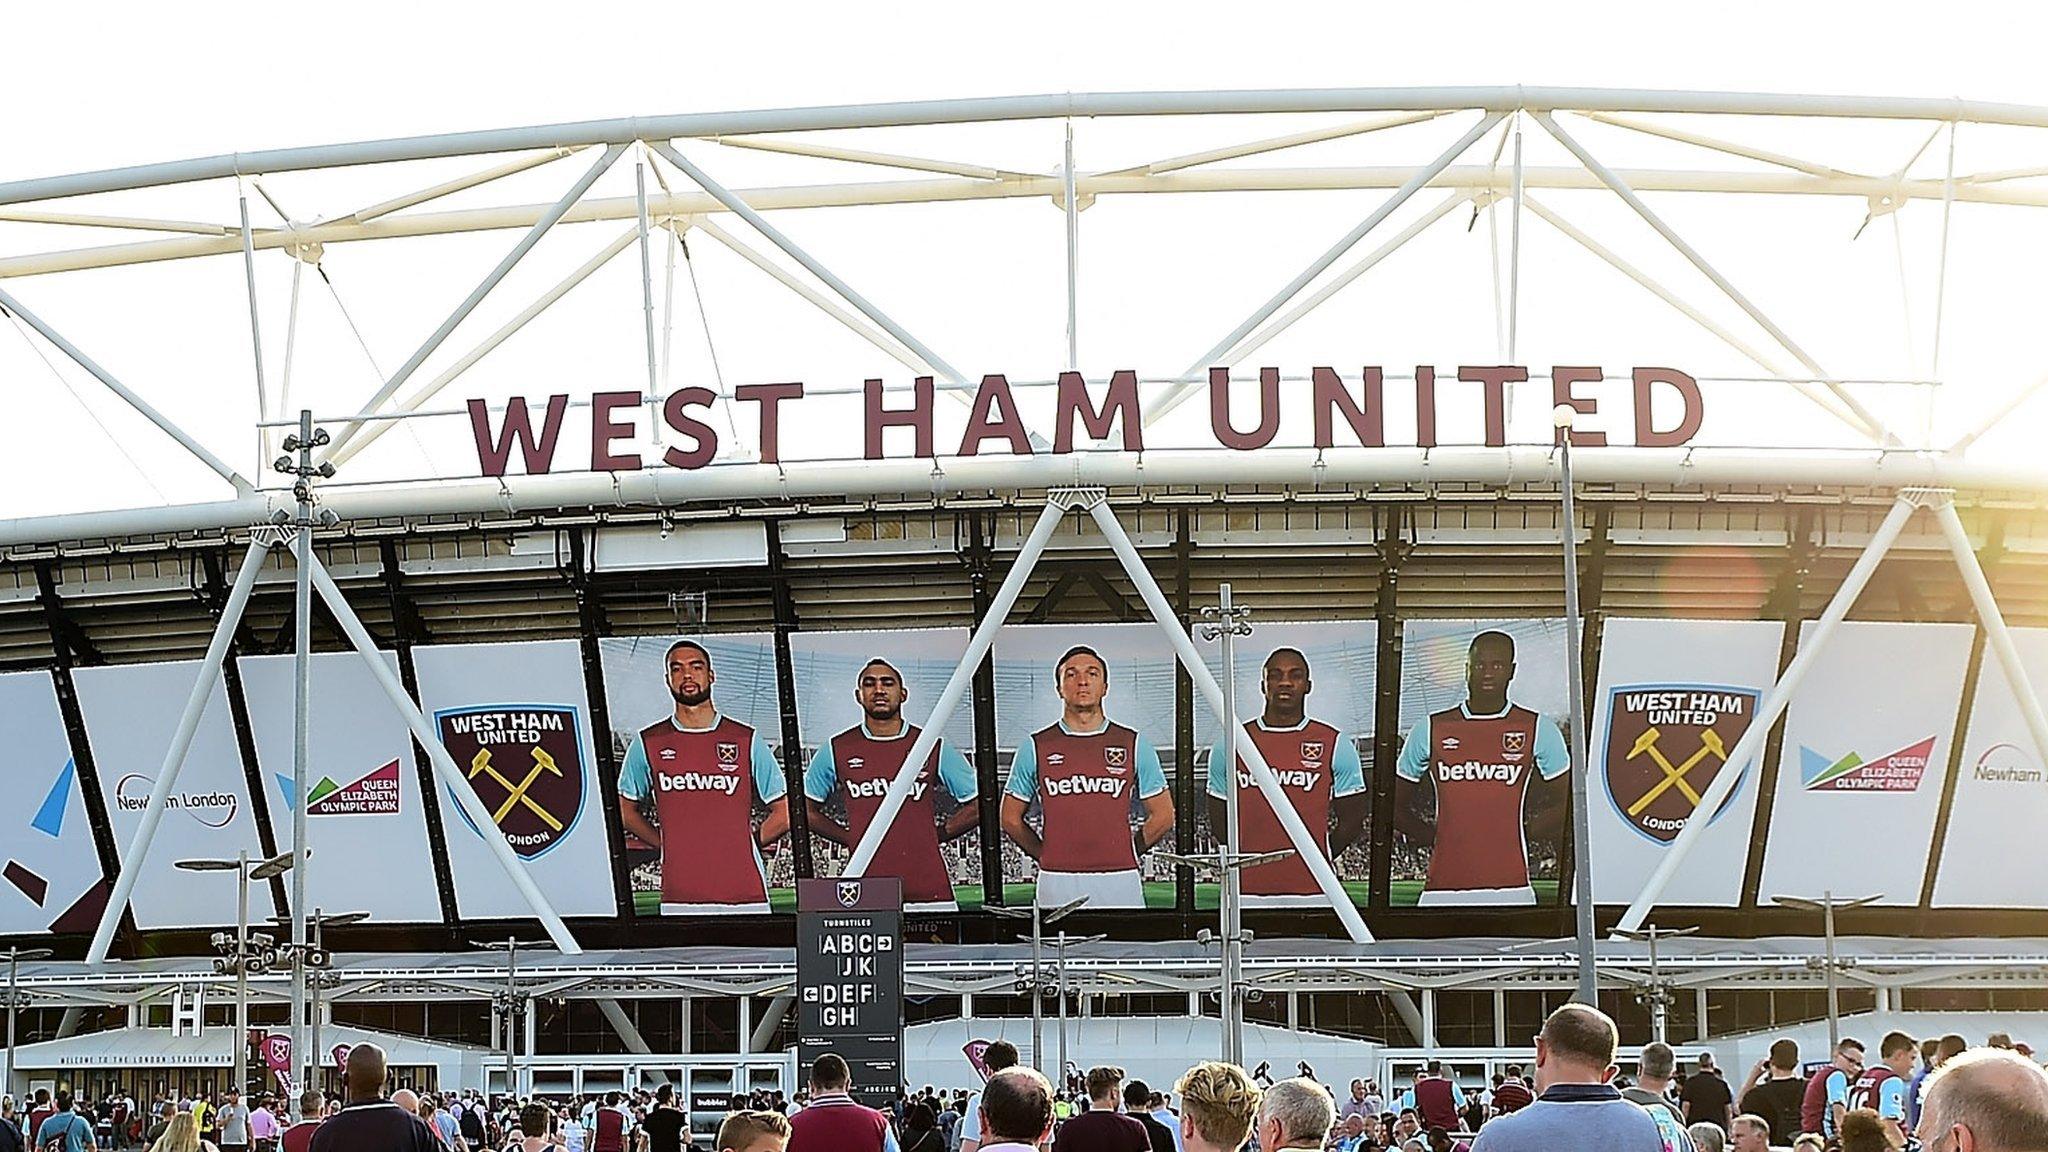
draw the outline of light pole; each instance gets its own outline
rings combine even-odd
[[[505,1041],[505,1090],[508,1097],[516,1100],[518,1096],[516,1059],[517,1043],[517,1020],[522,1006],[516,983],[518,951],[522,948],[532,949],[551,946],[548,941],[522,941],[513,936],[500,940],[472,941],[473,946],[490,951],[503,951],[507,956],[506,990],[494,998],[499,1004],[504,1023]]]
[[[1662,978],[1657,950],[1657,940],[1692,935],[1698,931],[1697,925],[1680,929],[1665,930],[1652,923],[1639,930],[1616,929],[1615,935],[1628,940],[1646,942],[1648,947],[1648,963],[1650,971],[1649,987],[1643,995],[1651,1014],[1652,1040],[1660,1042],[1668,1042],[1667,1031],[1668,1008],[1671,1001],[1670,989]]]
[[[246,1058],[248,1027],[247,978],[252,968],[261,973],[275,960],[274,941],[268,934],[260,934],[258,946],[253,949],[249,928],[249,885],[252,880],[268,881],[293,868],[294,860],[291,854],[284,854],[265,860],[252,862],[244,849],[233,859],[190,859],[175,861],[174,867],[195,872],[236,871],[238,878],[236,935],[230,942],[220,933],[213,938],[216,948],[229,954],[226,959],[215,959],[215,971],[225,974],[231,971],[236,977],[236,1033],[232,1045],[231,1084],[238,1093],[246,1091]]]
[[[1047,989],[1042,970],[1043,927],[1047,924],[1057,923],[1089,902],[1087,896],[1080,897],[1049,911],[1043,911],[1034,887],[1033,902],[1029,909],[984,905],[986,911],[1005,918],[1020,919],[1029,918],[1031,922],[1031,960],[1028,978],[1022,970],[1018,974],[1018,989],[1030,994],[1032,1014],[1032,1051],[1031,1064],[1042,1073],[1042,996]]]
[[[309,951],[306,963],[310,970],[309,987],[309,1047],[308,1080],[298,1086],[300,1094],[310,1087],[319,1087],[314,1082],[324,1066],[321,1044],[322,1016],[321,1000],[323,989],[340,986],[340,977],[330,972],[332,957],[324,948],[324,927],[358,923],[369,918],[370,913],[363,911],[329,914],[316,907],[308,919]],[[273,922],[289,925],[289,917],[273,917]]]
[[[1058,992],[1058,1058],[1060,1073],[1063,1079],[1068,1062],[1068,1013],[1067,1009],[1068,973],[1066,966],[1066,949],[1070,943],[1079,944],[1092,943],[1106,938],[1103,934],[1070,939],[1064,928],[1057,933],[1056,948],[1055,979]]]
[[[18,965],[21,960],[36,961],[50,958],[54,953],[49,949],[22,949],[17,946],[10,946],[8,953],[8,972],[6,1052],[4,1072],[0,1072],[0,1093],[12,1094],[13,1090],[12,1078],[16,1043],[17,987]]]
[[[1847,965],[1836,961],[1834,911],[1839,908],[1852,908],[1871,904],[1884,898],[1882,893],[1853,898],[1835,898],[1830,890],[1825,890],[1819,899],[1779,894],[1772,896],[1772,902],[1780,906],[1805,911],[1820,910],[1823,915],[1827,1012],[1830,1059],[1839,1043],[1839,1021],[1837,975],[1838,969]]]
[[[1586,737],[1583,709],[1584,688],[1580,646],[1582,622],[1579,589],[1571,450],[1572,426],[1578,411],[1570,404],[1559,404],[1552,410],[1553,423],[1560,433],[1562,481],[1562,530],[1565,571],[1566,635],[1573,851],[1574,859],[1574,896],[1578,950],[1578,999],[1585,1004],[1597,1007],[1597,979],[1594,952],[1594,900],[1590,846]]]

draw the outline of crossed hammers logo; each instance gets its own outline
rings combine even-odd
[[[1636,817],[1667,791],[1675,787],[1697,808],[1702,798],[1686,780],[1687,774],[1710,754],[1715,755],[1724,765],[1727,760],[1727,749],[1717,732],[1709,727],[1700,733],[1700,747],[1681,763],[1674,765],[1657,747],[1661,730],[1651,726],[1640,735],[1624,759],[1631,761],[1645,754],[1660,768],[1663,778],[1629,806],[1627,810],[1629,817]]]
[[[544,772],[562,777],[563,772],[555,760],[544,748],[534,748],[532,752],[534,763],[523,779],[516,784],[492,765],[490,751],[481,748],[472,759],[468,775],[472,781],[480,774],[488,776],[506,790],[506,797],[493,813],[494,822],[502,825],[506,816],[514,807],[523,805],[553,831],[559,833],[565,828],[560,820],[527,793],[530,788]]]

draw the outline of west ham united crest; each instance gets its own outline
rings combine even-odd
[[[860,902],[861,892],[861,886],[858,880],[840,880],[836,888],[837,898],[842,906],[850,909],[855,907]]]
[[[1759,698],[1758,690],[1698,684],[1656,684],[1619,687],[1612,690],[1602,778],[1610,799],[1623,820],[1640,833],[1660,843],[1670,843],[1692,815],[1709,785],[1727,766],[1727,758],[1753,719]],[[1736,795],[1733,790],[1713,818],[1718,819]]]
[[[489,705],[436,712],[436,720],[443,744],[516,853],[523,859],[538,858],[566,838],[584,806],[585,776],[577,714],[574,708],[554,705]],[[467,812],[458,807],[467,823]]]

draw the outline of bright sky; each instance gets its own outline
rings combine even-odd
[[[1320,4],[733,6],[585,4],[520,10],[367,2],[345,8],[220,4],[201,17],[155,6],[38,5],[9,14],[9,89],[17,94],[0,181],[232,151],[631,115],[1065,91],[1512,84],[1905,95],[2048,104],[2037,52],[2048,17],[2037,5]],[[1082,215],[1082,370],[1177,373],[1387,195],[1384,191],[1107,198]],[[1063,366],[1065,309],[1061,214],[1041,201],[783,213],[778,223],[966,373],[1044,379]],[[1941,205],[1917,203],[1851,241],[1862,211],[1849,201],[1665,196],[1652,202],[1835,373],[1894,379],[1928,376]],[[238,257],[0,282],[244,472],[257,468],[246,302]],[[220,498],[225,489],[49,348],[0,330],[0,378],[20,417],[0,426],[0,517]],[[1497,364],[1486,222],[1467,233],[1463,208],[1256,357],[1300,375],[1313,365]],[[325,415],[355,411],[378,383],[347,323],[360,329],[381,372],[390,373],[517,238],[504,230],[400,245],[337,245],[325,262],[348,316],[306,281],[294,395]],[[831,389],[908,374],[700,235],[690,238],[704,314],[677,267],[669,385],[713,382],[706,326],[726,384],[795,379]],[[1935,428],[1952,436],[2039,372],[2038,274],[2048,229],[2042,209],[1957,209],[1940,371],[1950,392]],[[1525,219],[1520,362],[1677,365],[1703,376],[1754,374],[1754,368],[1543,225]],[[638,262],[631,249],[430,406],[457,407],[461,398],[644,386]],[[1078,167],[1096,171],[1326,122],[1241,120],[1076,124]],[[859,145],[1048,172],[1060,162],[1060,123],[880,132]],[[424,382],[620,231],[591,222],[552,234],[414,380]],[[1894,170],[1926,142],[1930,125],[1755,126],[1715,129],[1868,173]],[[1552,205],[1732,326],[1747,321],[1606,194],[1557,192]],[[1710,437],[1722,443],[1843,443],[1813,408],[1730,384],[1711,394]],[[474,158],[427,170],[274,177],[265,186],[299,219],[337,213],[492,162]],[[1244,161],[1245,166],[1421,162],[1473,122],[1464,114],[1362,140]],[[905,178],[905,174],[690,144],[683,151],[730,186]],[[474,473],[462,425],[445,421],[385,438],[350,477]],[[1739,161],[1578,122],[1566,126],[1619,166],[1754,169]],[[2048,163],[2048,134],[1965,130],[1957,171]],[[226,182],[93,205],[231,223],[235,188]],[[267,252],[259,257],[267,363],[276,388],[289,305],[290,260]],[[590,161],[578,156],[451,204],[550,202]],[[136,235],[0,224],[0,256],[136,240]],[[1917,438],[1927,389],[1878,386],[1869,401]],[[1570,155],[1525,123],[1528,164],[1564,166]],[[1427,190],[1344,261],[1356,258],[1443,195]],[[593,196],[631,195],[631,155],[603,178]],[[859,451],[820,416],[817,452]],[[1518,406],[1515,440],[1537,436],[1543,405]],[[1940,178],[1944,144],[1935,142],[1911,173]],[[35,348],[56,361],[71,390],[58,389]],[[251,191],[257,226],[279,222]],[[1465,156],[1484,164],[1498,133]]]

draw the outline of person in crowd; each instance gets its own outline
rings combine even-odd
[[[1435,1126],[1454,1129],[1459,1125],[1458,1106],[1458,1094],[1455,1086],[1446,1074],[1440,1061],[1432,1059],[1428,1061],[1422,1074],[1415,1081],[1415,1109],[1424,1127]]]
[[[223,1102],[217,1110],[216,1124],[221,1152],[248,1152],[250,1137],[248,1122],[249,1114],[241,1099],[240,1092],[231,1087],[224,1095]]]
[[[1490,1121],[1479,1133],[1473,1152],[1548,1152],[1568,1148],[1581,1152],[1649,1152],[1664,1146],[1657,1122],[1642,1108],[1623,1099],[1610,1082],[1616,1070],[1614,1059],[1619,1037],[1613,1020],[1595,1008],[1574,1002],[1551,1012],[1537,1039],[1536,1102],[1516,1112]]]
[[[1739,1105],[1743,1113],[1762,1118],[1768,1127],[1768,1143],[1786,1145],[1800,1130],[1800,1108],[1806,1086],[1799,1074],[1799,1051],[1796,1041],[1790,1038],[1780,1038],[1772,1043],[1768,1056],[1754,1066],[1739,1094]]]
[[[1174,1133],[1151,1113],[1151,1105],[1157,1095],[1142,1079],[1133,1079],[1124,1084],[1123,1093],[1125,1109],[1129,1117],[1137,1121],[1146,1133],[1150,1152],[1176,1152]]]
[[[317,1089],[308,1089],[302,1095],[300,1101],[300,1121],[285,1129],[280,1138],[281,1152],[310,1152],[313,1135],[327,1117],[327,1102],[323,1094]]]
[[[1689,1126],[1686,1133],[1696,1152],[1726,1152],[1728,1137],[1721,1128],[1708,1122],[1702,1121]]]
[[[1361,1115],[1369,1118],[1376,1117],[1379,1110],[1377,1103],[1369,1098],[1366,1079],[1356,1078],[1350,1082],[1350,1096],[1338,1105],[1337,1121],[1347,1121],[1352,1115]]]
[[[168,1128],[170,1122],[180,1111],[177,1102],[173,1100],[164,1100],[159,1107],[156,1120],[146,1129],[143,1139],[145,1146],[153,1147]]]
[[[656,1091],[652,1107],[641,1122],[640,1129],[648,1135],[648,1152],[683,1152],[685,1137],[689,1130],[689,1119],[687,1114],[674,1105],[675,1090],[673,1085],[664,1082]]]
[[[1354,1113],[1336,1126],[1326,1143],[1329,1152],[1368,1152],[1378,1146],[1371,1129],[1371,1124],[1363,1115]]]
[[[319,1126],[309,1143],[310,1152],[439,1152],[440,1142],[433,1129],[416,1115],[383,1095],[387,1074],[386,1056],[379,1046],[365,1042],[350,1048],[344,1075],[348,1098],[341,1111]]]
[[[1908,1087],[1907,1096],[1908,1130],[1916,1130],[1923,1101],[1926,1078],[1939,1066],[1969,1048],[1968,1042],[1959,1034],[1949,1033],[1932,1042],[1932,1051],[1927,1050],[1927,1042],[1923,1042],[1923,1066],[1916,1071]]]
[[[1534,1096],[1523,1076],[1523,1067],[1519,1064],[1510,1064],[1505,1067],[1503,1081],[1493,1089],[1492,1108],[1495,1115],[1503,1115],[1515,1112],[1533,1102]]]
[[[1848,1088],[1861,1073],[1864,1061],[1864,1045],[1854,1038],[1844,1037],[1837,1043],[1830,1064],[1818,1069],[1807,1082],[1801,1103],[1801,1132],[1820,1134],[1829,1143],[1836,1139],[1842,1114],[1846,1111]]]
[[[1465,1132],[1477,1132],[1487,1117],[1486,1107],[1478,1088],[1467,1088],[1465,1092],[1465,1101],[1460,1113],[1461,1123]]]
[[[1662,1139],[1664,1152],[1687,1152],[1694,1147],[1685,1122],[1669,1097],[1676,1068],[1675,1054],[1669,1044],[1654,1040],[1642,1049],[1639,1059],[1637,1082],[1621,1092],[1622,1097],[1645,1108],[1656,1122]]]
[[[1704,1122],[1713,1124],[1725,1133],[1734,1115],[1733,1096],[1711,1053],[1701,1053],[1694,1076],[1686,1079],[1680,1093],[1686,1123],[1691,1124]]]
[[[958,1152],[978,1152],[981,1141],[980,1115],[983,1091],[978,1090],[969,1095],[959,1129]],[[1020,1058],[1014,1043],[1004,1040],[998,1040],[989,1044],[983,1054],[983,1063],[991,1075],[1017,1065]]]
[[[614,1091],[606,1094],[601,1105],[593,1111],[589,1127],[591,1138],[589,1144],[591,1152],[626,1152],[628,1130],[631,1125],[631,1116],[623,1109],[621,1093]]]
[[[25,1135],[32,1146],[36,1144],[41,1124],[53,1114],[56,1110],[52,1102],[50,1090],[46,1088],[37,1088],[34,1093],[33,1099],[24,1128]]]
[[[1744,1112],[1728,1124],[1728,1147],[1735,1152],[1769,1152],[1773,1145],[1770,1122],[1753,1112]]]
[[[459,1101],[451,1110],[456,1118],[461,1138],[470,1152],[480,1152],[490,1146],[491,1125],[484,1102],[473,1094],[465,1100]]]
[[[1889,1138],[1886,1124],[1873,1109],[1852,1106],[1844,1112],[1840,1127],[1839,1152],[1894,1152],[1904,1144],[1894,1144]]]
[[[1104,1065],[1089,1068],[1084,1080],[1088,1103],[1087,1109],[1059,1126],[1053,1145],[1054,1152],[1151,1152],[1150,1138],[1140,1121],[1119,1112],[1124,1071],[1121,1067]]]
[[[1793,1152],[1825,1152],[1826,1146],[1824,1138],[1815,1133],[1801,1133],[1794,1140],[1792,1146]]]
[[[901,1141],[903,1152],[945,1152],[945,1143],[934,1111],[930,1104],[923,1099],[913,1100],[906,1108]]]
[[[1262,1102],[1262,1092],[1243,1068],[1230,1063],[1204,1062],[1188,1070],[1174,1087],[1182,1102],[1181,1135],[1185,1152],[1238,1152],[1248,1139]]]
[[[25,1139],[19,1126],[15,1098],[10,1094],[0,1097],[0,1152],[25,1152],[26,1148]]]
[[[1847,1102],[1850,1109],[1870,1109],[1883,1122],[1895,1144],[1903,1148],[1908,1130],[1906,1123],[1906,1097],[1912,1071],[1917,1062],[1918,1045],[1911,1036],[1895,1030],[1886,1034],[1880,1044],[1880,1062],[1864,1070],[1851,1086]]]
[[[1313,1080],[1297,1077],[1279,1081],[1263,1091],[1254,1129],[1261,1152],[1279,1149],[1319,1149],[1324,1147],[1335,1120],[1335,1106],[1327,1090]]]
[[[1916,1135],[1925,1152],[2013,1152],[2048,1147],[2048,1074],[2023,1056],[1986,1047],[1968,1050],[1948,1059],[1929,1076]]]
[[[253,1152],[276,1152],[278,1139],[280,1135],[280,1126],[271,1106],[271,1097],[267,1093],[257,1100],[249,1115],[249,1133]]]
[[[60,1152],[93,1152],[97,1147],[93,1125],[74,1110],[74,1100],[71,1092],[60,1089],[55,1095],[53,1112],[36,1127],[33,1137],[33,1147],[39,1152],[60,1147]]]
[[[722,1123],[714,1141],[716,1152],[785,1152],[791,1136],[791,1122],[780,1113],[760,1110],[743,1110],[730,1113]]]
[[[213,1143],[201,1137],[196,1119],[192,1113],[179,1113],[172,1117],[163,1133],[151,1146],[150,1152],[219,1152]]]
[[[827,1052],[813,1063],[809,1079],[811,1103],[792,1118],[788,1146],[795,1152],[901,1152],[887,1115],[853,1101],[849,1093],[851,1079],[850,1070],[843,1057]]]
[[[520,1111],[516,1134],[505,1148],[505,1152],[546,1152],[554,1146],[550,1137],[552,1126],[552,1111],[546,1104],[536,1102],[525,1105]]]
[[[1011,1066],[992,1073],[980,1094],[981,1152],[1034,1152],[1051,1136],[1053,1124],[1053,1088],[1044,1076],[1031,1068]]]
[[[1467,1142],[1455,1139],[1446,1128],[1432,1126],[1426,1131],[1425,1138],[1427,1152],[1470,1152],[1470,1146]]]
[[[1183,1152],[1179,1130],[1179,1118],[1170,1106],[1170,1100],[1167,1094],[1155,1091],[1150,1094],[1148,1105],[1149,1117],[1168,1130],[1174,1152]]]

